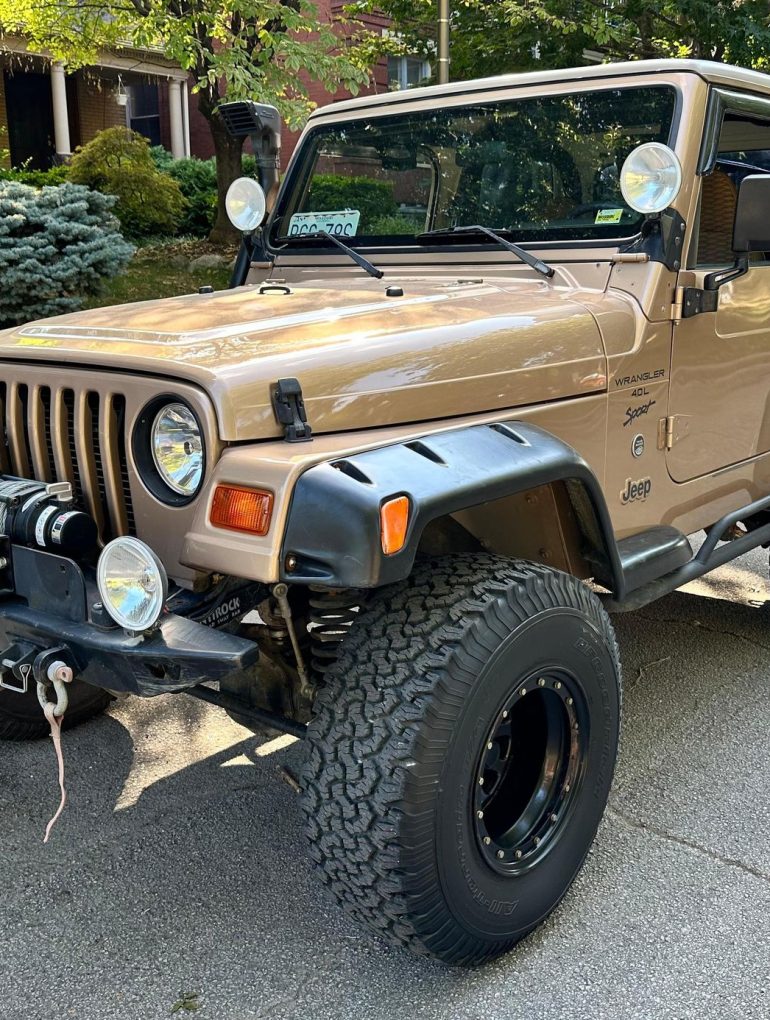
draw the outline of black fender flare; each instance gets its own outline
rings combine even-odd
[[[583,554],[591,565],[595,578],[620,600],[625,592],[623,572],[606,502],[598,480],[585,460],[569,445],[536,425],[518,421],[473,426],[432,434],[419,439],[380,447],[312,466],[299,477],[293,492],[282,548],[281,576],[284,581],[335,588],[375,588],[409,577],[424,527],[437,518],[553,482],[564,482],[583,538]],[[380,508],[387,500],[405,494],[411,502],[406,542],[399,552],[385,556],[380,544]]]

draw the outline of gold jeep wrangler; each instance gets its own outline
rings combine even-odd
[[[311,852],[324,881],[348,912],[390,941],[453,963],[477,963],[509,949],[553,911],[581,867],[605,808],[617,753],[621,668],[609,612],[637,608],[770,539],[770,77],[708,62],[656,61],[511,76],[369,97],[314,113],[278,190],[279,125],[273,108],[242,102],[221,108],[231,132],[252,138],[262,179],[235,182],[227,206],[244,239],[231,290],[54,317],[0,333],[0,736],[13,740],[48,732],[41,705],[74,723],[102,709],[112,693],[145,696],[180,691],[219,705],[248,727],[272,727],[308,739],[302,790]],[[687,536],[707,533],[695,553]]]

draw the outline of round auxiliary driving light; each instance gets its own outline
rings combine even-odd
[[[649,214],[661,212],[667,208],[679,193],[682,181],[682,169],[676,154],[666,145],[656,142],[649,142],[639,146],[631,152],[624,162],[620,176],[620,187],[625,202],[633,209],[640,213]]]
[[[161,408],[154,420],[151,437],[153,459],[160,476],[173,492],[183,496],[192,497],[199,489],[203,474],[204,465],[203,442],[198,422],[191,410],[183,403],[172,403]]]
[[[228,189],[225,202],[227,214],[232,224],[241,232],[249,233],[257,229],[264,220],[266,209],[266,199],[264,191],[258,182],[250,178],[243,177],[235,180]]]
[[[102,551],[97,564],[97,584],[104,608],[118,625],[129,631],[144,631],[154,626],[162,611],[168,594],[168,582],[165,570],[159,559],[147,545],[134,537],[119,537],[107,544]]]

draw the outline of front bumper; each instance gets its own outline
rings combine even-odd
[[[0,658],[3,683],[16,689],[26,688],[38,679],[47,652],[55,649],[58,657],[70,665],[77,678],[108,690],[148,696],[183,690],[207,680],[217,680],[253,665],[259,657],[256,643],[170,613],[163,616],[156,630],[134,637],[112,623],[100,607],[93,579],[72,560],[28,548],[12,547],[12,576],[7,597],[0,599]]]

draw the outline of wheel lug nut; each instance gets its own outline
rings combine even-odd
[[[533,842],[535,847],[539,846],[541,839],[538,835],[533,838]]]
[[[573,699],[572,697],[568,697],[566,700],[567,705],[571,706],[573,703]]]
[[[555,812],[550,815],[550,821],[554,823],[558,820],[558,816]]]
[[[564,787],[564,792],[567,793],[570,791],[571,787],[571,786],[568,782]]]
[[[544,687],[546,682],[544,678],[543,679],[542,677],[538,679],[538,686],[543,687]]]
[[[489,845],[491,842],[491,837],[487,836],[483,838],[483,841],[485,845]]]
[[[523,852],[519,849],[515,850],[515,855],[514,855],[516,859],[521,859],[523,855]]]
[[[484,778],[482,777],[480,777],[478,781],[479,786],[483,786],[484,782]]]
[[[508,711],[506,710],[505,709],[502,713],[502,718],[505,719],[508,717]]]
[[[478,810],[476,813],[477,819],[481,820],[484,816],[484,812],[482,810]]]
[[[526,688],[522,688],[520,692],[521,696],[522,696],[526,695],[527,691],[527,689]]]
[[[500,850],[498,850],[496,855],[498,859],[503,859],[505,855],[504,856],[504,851]]]
[[[491,741],[487,743],[487,749],[490,750],[493,748],[493,741],[492,743]]]
[[[555,689],[557,690],[561,690],[562,686],[562,683],[558,681],[557,681],[554,686]]]

